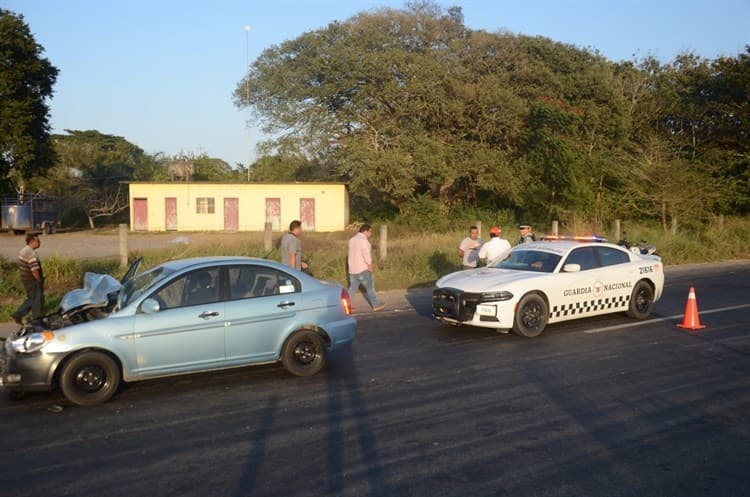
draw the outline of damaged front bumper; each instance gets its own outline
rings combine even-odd
[[[17,338],[27,331],[23,327],[6,338],[0,357],[0,388],[7,391],[50,391],[53,386],[54,370],[61,358],[58,354],[50,354],[39,351],[27,354],[14,353],[10,345],[12,340]]]

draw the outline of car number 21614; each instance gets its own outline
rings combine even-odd
[[[653,267],[649,266],[645,267],[639,267],[639,270],[640,274],[654,273]]]

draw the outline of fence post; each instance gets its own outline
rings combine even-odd
[[[622,239],[621,234],[621,220],[619,219],[615,219],[614,224],[614,239],[616,242],[621,240]]]
[[[380,225],[379,249],[379,260],[382,262],[387,259],[387,244],[388,232],[387,225]]]
[[[724,216],[723,214],[719,214],[718,219],[718,228],[721,230],[725,229],[724,228]]]
[[[480,220],[475,220],[477,221],[473,221],[471,225],[477,227],[480,240],[482,237],[482,221]]]
[[[552,235],[554,236],[558,236],[558,222],[557,220],[553,220],[552,223]]]
[[[671,226],[670,231],[671,235],[676,235],[677,232],[678,222],[676,215],[675,217],[672,217],[671,222]]]
[[[269,253],[272,249],[272,222],[265,222],[264,229],[264,251]]]
[[[124,268],[128,265],[128,225],[123,223],[124,224],[119,224],[119,246],[120,262],[120,266]]]

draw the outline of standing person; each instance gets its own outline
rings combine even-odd
[[[505,257],[511,249],[511,245],[507,240],[500,238],[501,230],[498,226],[492,226],[489,232],[490,240],[481,246],[478,256],[482,259],[486,259],[488,264],[497,259]]]
[[[354,296],[361,286],[364,286],[365,293],[365,297],[371,306],[373,311],[381,311],[386,305],[378,303],[373,281],[373,270],[371,252],[371,245],[369,240],[372,235],[372,227],[368,224],[362,224],[359,229],[358,233],[349,240],[348,259],[348,266],[350,285],[349,292],[350,296]]]
[[[308,269],[307,263],[303,262],[301,258],[301,242],[300,238],[301,232],[301,222],[298,220],[294,220],[290,223],[288,233],[283,236],[281,240],[281,262],[286,265],[295,269],[299,270]]]
[[[518,244],[534,242],[536,238],[532,231],[532,226],[527,224],[519,224],[520,238]]]
[[[30,311],[32,320],[41,319],[44,306],[44,278],[41,263],[36,251],[40,246],[41,242],[37,233],[28,233],[26,236],[26,245],[19,251],[18,258],[18,263],[20,274],[20,278],[26,292],[26,299],[16,311],[12,315],[15,322],[21,325],[24,316]]]
[[[471,226],[469,230],[469,236],[463,239],[460,244],[458,250],[458,255],[462,260],[463,269],[472,269],[477,267],[479,257],[478,256],[479,249],[482,244],[481,240],[479,237],[479,231],[477,226]]]

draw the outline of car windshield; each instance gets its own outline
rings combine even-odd
[[[559,262],[562,256],[548,252],[536,250],[515,250],[510,253],[508,257],[489,266],[493,268],[552,273]]]
[[[164,279],[175,271],[164,267],[158,267],[129,279],[122,287],[118,299],[118,308],[121,309],[128,305],[131,302],[136,299],[152,286]]]

